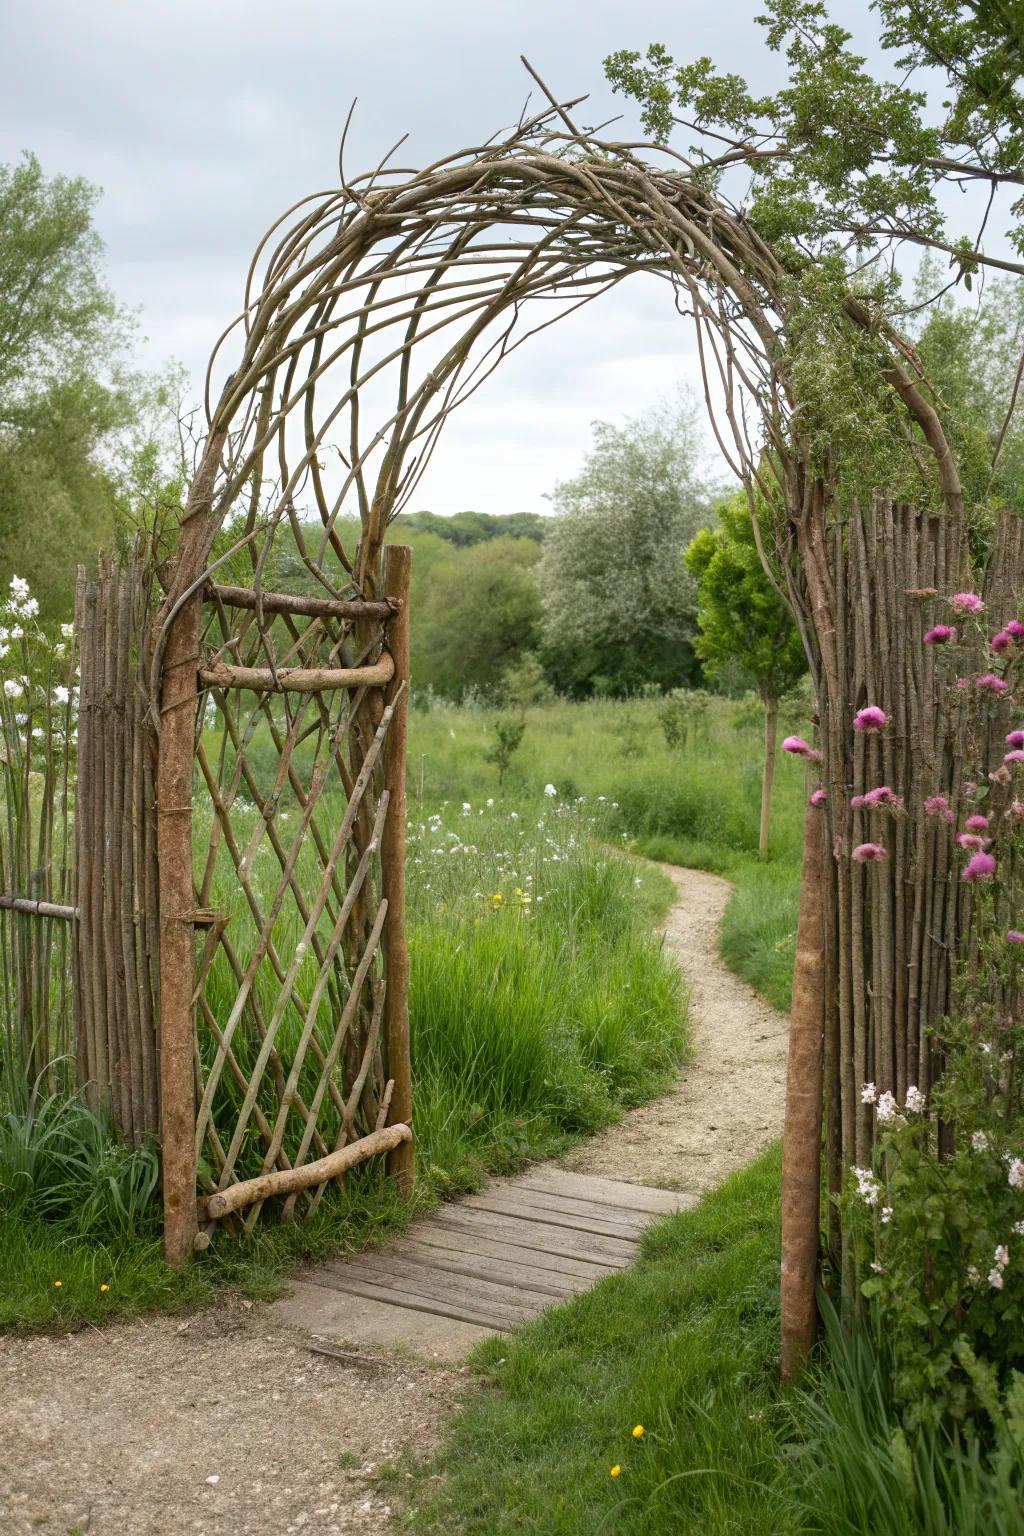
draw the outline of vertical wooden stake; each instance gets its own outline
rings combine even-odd
[[[163,660],[157,774],[157,820],[160,956],[160,991],[159,998],[161,1121],[165,1257],[170,1266],[181,1267],[191,1257],[197,1228],[195,1137],[196,1116],[193,1047],[193,1002],[195,961],[193,919],[195,904],[192,853],[192,799],[201,597],[197,594],[186,603],[172,622]]]
[[[412,550],[405,545],[388,545],[384,552],[383,596],[398,599],[403,606],[388,625],[388,644],[395,663],[395,673],[386,693],[387,702],[398,698],[384,749],[384,780],[391,799],[382,839],[382,894],[389,903],[382,939],[386,985],[384,1021],[388,1076],[394,1081],[389,1117],[390,1123],[411,1124],[413,1111],[408,996],[409,963],[406,933],[405,884],[407,730],[409,690],[409,600]],[[410,1195],[415,1182],[413,1142],[402,1142],[388,1154],[387,1167],[403,1194]]]
[[[824,860],[826,856],[826,810],[808,805],[805,817],[803,861],[789,1047],[783,1143],[781,1307],[781,1374],[784,1382],[796,1380],[809,1361],[817,1330],[816,1288],[820,1222],[822,1101],[822,1065],[825,961],[824,942]]]

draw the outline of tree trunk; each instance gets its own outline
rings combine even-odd
[[[758,856],[764,859],[768,850],[771,816],[771,803],[775,764],[778,714],[778,699],[764,699],[765,711],[765,733]]]
[[[816,1285],[820,1219],[822,1106],[822,1053],[824,1024],[825,964],[824,886],[826,843],[824,810],[809,805],[806,810],[800,904],[788,1057],[783,1149],[781,1305],[781,1372],[783,1381],[792,1382],[806,1366],[815,1342],[817,1324]]]

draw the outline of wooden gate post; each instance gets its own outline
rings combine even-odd
[[[391,797],[382,837],[381,864],[382,894],[389,904],[382,937],[385,983],[384,1025],[388,1075],[393,1081],[389,1121],[411,1125],[413,1108],[408,999],[409,964],[406,931],[405,881],[406,821],[406,771],[409,686],[409,599],[412,551],[408,545],[388,545],[384,551],[383,596],[397,599],[402,605],[388,626],[388,645],[395,664],[394,674],[386,692],[386,702],[395,701],[395,710],[385,745],[384,780]],[[387,1167],[403,1194],[410,1195],[414,1185],[414,1142],[402,1141],[388,1154]]]
[[[173,1267],[181,1267],[192,1255],[197,1228],[195,1135],[196,1125],[193,1003],[195,982],[194,887],[192,841],[192,805],[201,595],[189,598],[172,622],[163,659],[157,775],[157,828],[159,868],[161,1137],[165,1259]]]
[[[809,1363],[817,1328],[816,1284],[818,1260],[821,1193],[822,1071],[825,969],[824,877],[827,848],[825,809],[808,805],[805,815],[803,861],[788,1055],[783,1147],[781,1231],[781,1375],[784,1383],[796,1380]]]

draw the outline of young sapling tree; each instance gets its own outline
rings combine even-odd
[[[688,570],[698,581],[697,636],[695,647],[710,680],[735,661],[749,674],[764,707],[765,736],[758,854],[763,858],[768,851],[779,702],[808,669],[803,645],[788,608],[773,587],[761,564],[748,502],[741,493],[720,505],[718,528],[700,530],[684,556]]]

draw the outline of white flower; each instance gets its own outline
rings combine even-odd
[[[893,1213],[893,1208],[886,1206],[882,1208],[880,1215],[882,1224],[886,1225],[890,1224]]]
[[[548,797],[554,797],[557,793],[556,787],[553,784],[549,783],[544,786],[544,794]]]
[[[926,1106],[926,1097],[915,1085],[909,1085],[906,1092],[905,1103],[906,1109],[913,1113],[924,1113]]]
[[[29,590],[29,586],[27,580],[16,575],[11,577],[10,586],[10,590],[12,594],[16,599],[20,600],[28,596]]]
[[[493,808],[495,802],[494,801],[493,797],[489,797],[486,801],[487,808]]]
[[[67,640],[73,638],[74,634],[74,625],[70,623],[65,623],[61,625],[61,634],[63,638]]]
[[[471,812],[471,804],[468,802],[463,802],[462,807],[463,814]]]
[[[872,1261],[870,1267],[873,1272],[880,1275],[885,1273],[885,1268],[879,1261]]]
[[[997,1268],[993,1268],[988,1275],[988,1282],[991,1287],[997,1290],[1002,1290],[1004,1285],[1004,1278],[1001,1270]]]
[[[1006,1268],[1009,1263],[1009,1253],[1008,1248],[1004,1245],[998,1245],[995,1250],[993,1257],[995,1266],[1001,1270]]]
[[[34,598],[26,598],[21,605],[21,612],[24,617],[37,617],[39,610],[38,600]]]
[[[510,819],[514,821],[519,819],[518,813],[513,810],[510,814]]]
[[[23,638],[24,634],[23,628],[19,625],[14,625],[10,631],[10,638],[17,640]]]
[[[1014,1158],[1009,1162],[1008,1177],[1008,1182],[1011,1188],[1018,1189],[1024,1189],[1024,1160],[1018,1158]]]
[[[901,1124],[903,1119],[893,1093],[886,1091],[879,1096],[877,1107],[877,1114],[879,1122],[884,1125],[895,1124]]]
[[[972,1134],[971,1141],[972,1149],[977,1152],[981,1152],[989,1149],[989,1141],[986,1133],[982,1130],[977,1130]]]
[[[3,681],[4,692],[8,698],[14,698],[19,696],[23,690],[20,681],[14,678]]]
[[[858,1188],[856,1193],[870,1206],[877,1206],[881,1193],[881,1187],[871,1170],[854,1167],[852,1171],[857,1181]]]
[[[975,1265],[970,1265],[966,1272],[968,1281],[972,1284],[978,1284],[981,1278],[980,1273]]]
[[[877,1099],[877,1091],[876,1086],[872,1081],[864,1084],[861,1094],[861,1102],[868,1105],[875,1104]]]
[[[1024,1219],[1015,1223],[1012,1230],[1015,1234],[1024,1236]]]

